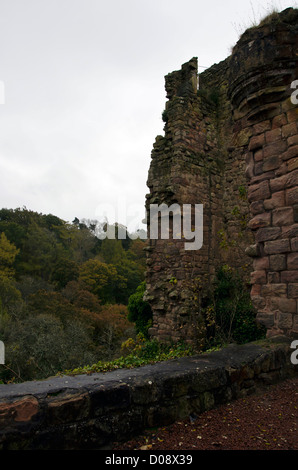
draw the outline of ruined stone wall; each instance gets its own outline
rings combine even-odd
[[[204,204],[203,245],[200,250],[185,250],[185,239],[176,239],[172,231],[168,240],[150,238],[150,221],[148,217],[147,278],[147,289],[145,297],[151,304],[153,312],[153,325],[150,331],[152,336],[164,341],[184,339],[191,342],[204,340],[203,318],[200,312],[200,296],[208,287],[218,267],[227,264],[249,274],[252,286],[251,295],[260,320],[271,334],[297,332],[297,187],[297,106],[291,100],[291,83],[298,78],[297,61],[297,10],[288,9],[257,27],[250,29],[240,38],[230,57],[197,76],[197,58],[192,59],[179,70],[165,76],[165,86],[168,98],[163,116],[165,122],[164,136],[158,136],[154,144],[147,184],[150,190],[146,203],[148,214],[151,204]]]
[[[241,131],[250,135],[246,156],[246,172],[249,184],[248,195],[251,217],[248,225],[254,234],[255,244],[251,252],[254,257],[251,279],[252,287],[251,296],[258,313],[258,319],[266,326],[269,335],[282,333],[289,334],[298,334],[297,300],[298,296],[298,256],[297,252],[298,232],[297,206],[298,202],[298,134],[297,130],[298,108],[293,99],[291,85],[298,77],[298,11],[289,9],[279,15],[273,22],[248,31],[241,39],[234,49],[230,63],[230,95],[233,106],[234,123]]]

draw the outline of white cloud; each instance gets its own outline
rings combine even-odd
[[[16,207],[25,205],[30,209],[45,213],[52,213],[69,221],[76,217],[93,219],[101,202],[115,203],[125,199],[128,205],[144,203],[151,150],[156,135],[163,132],[162,112],[165,104],[164,75],[178,68],[192,57],[197,55],[200,66],[209,66],[227,57],[230,48],[237,40],[236,24],[240,28],[250,17],[261,16],[268,11],[268,3],[258,1],[214,0],[207,3],[196,0],[112,0],[108,2],[100,0],[44,0],[13,0],[0,3],[0,42],[4,45],[0,52],[0,79],[5,85],[5,105],[0,105],[0,167],[1,175],[0,198],[2,207]],[[276,6],[281,9],[297,3],[278,1]]]

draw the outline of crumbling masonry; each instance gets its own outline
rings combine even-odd
[[[147,289],[145,297],[151,304],[153,312],[153,324],[149,334],[161,341],[191,340],[202,319],[193,292],[194,279],[204,289],[212,279],[218,267],[224,264],[237,268],[247,274],[251,288],[251,298],[257,311],[257,319],[266,326],[268,336],[283,334],[294,336],[298,334],[298,138],[297,126],[298,106],[293,83],[298,79],[298,10],[289,8],[245,32],[227,59],[198,75],[196,57],[183,65],[181,69],[165,76],[165,87],[168,99],[163,115],[165,123],[164,136],[158,136],[153,146],[152,157],[147,184],[150,190],[145,203],[149,212],[150,204],[204,204],[203,247],[199,250],[185,251],[183,239],[149,240],[147,250]],[[148,229],[150,238],[150,223],[148,217]]]

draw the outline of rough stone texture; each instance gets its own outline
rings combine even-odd
[[[147,184],[150,190],[146,200],[147,213],[151,204],[204,204],[203,246],[200,250],[186,251],[183,239],[176,239],[170,229],[170,240],[150,240],[150,219],[148,221],[147,274],[147,289],[145,297],[151,304],[153,312],[153,325],[149,333],[161,341],[184,339],[190,342],[204,340],[203,320],[200,313],[200,302],[195,301],[195,286],[199,281],[202,295],[211,281],[218,266],[226,263],[237,268],[245,266],[250,273],[251,297],[258,312],[257,318],[266,326],[268,336],[282,334],[293,335],[297,312],[297,296],[293,297],[294,290],[288,286],[297,283],[297,222],[298,152],[297,137],[298,105],[292,102],[292,82],[298,79],[298,10],[290,8],[257,27],[247,30],[235,46],[230,57],[198,75],[196,57],[183,65],[181,69],[165,76],[165,86],[168,98],[163,116],[165,121],[164,136],[157,136],[153,149]],[[256,285],[269,285],[285,283],[284,301],[279,303],[274,302],[262,291],[256,296]],[[269,262],[253,264],[251,259],[269,258]]]
[[[255,392],[261,387],[274,383],[297,374],[297,367],[290,362],[293,350],[287,337],[272,341],[268,340],[258,344],[231,345],[223,350],[197,356],[167,361],[134,369],[87,375],[55,377],[47,380],[17,384],[0,385],[0,450],[12,450],[101,449],[106,448],[114,441],[126,440],[149,427],[165,425],[187,417],[192,413],[201,413],[218,405]]]

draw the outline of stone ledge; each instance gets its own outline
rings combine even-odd
[[[149,427],[164,425],[186,417],[191,413],[200,413],[224,403],[255,392],[260,388],[289,377],[297,373],[298,369],[290,363],[291,351],[289,338],[276,341],[271,340],[243,345],[230,345],[222,350],[196,356],[176,359],[138,368],[86,375],[55,377],[46,380],[4,385],[0,385],[0,450],[21,449],[100,449],[107,446],[115,440],[124,440]]]

